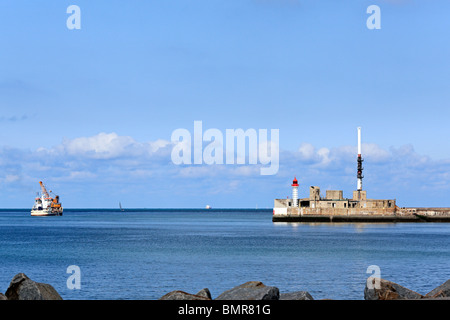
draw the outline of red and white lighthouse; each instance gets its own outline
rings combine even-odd
[[[294,207],[298,207],[298,187],[299,187],[297,179],[294,176],[294,179],[292,185],[291,185],[293,189],[292,192],[292,198],[293,202],[292,206]]]

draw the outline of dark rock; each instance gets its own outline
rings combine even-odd
[[[306,291],[296,291],[298,292],[282,293],[280,295],[279,300],[314,300],[312,296]]]
[[[226,291],[221,294],[214,300],[279,300],[279,289],[275,287],[265,286],[262,282],[256,281],[250,281]]]
[[[426,294],[425,298],[445,298],[450,297],[450,280],[447,280],[447,281],[431,291],[427,294]]]
[[[6,296],[2,293],[0,293],[0,300],[8,300]]]
[[[208,288],[205,288],[196,293],[197,297],[198,296],[204,297],[211,300],[212,299],[211,294]]]
[[[369,278],[366,283],[366,286],[364,292],[364,300],[391,300],[414,299],[420,299],[424,297],[420,294],[390,281],[382,279]],[[379,280],[380,284],[379,288],[375,288],[375,284],[376,280]],[[371,283],[371,287],[369,290],[368,284]]]
[[[177,290],[176,290],[166,294],[160,298],[158,299],[161,300],[212,300],[209,298],[207,298],[203,296],[192,294],[187,293],[183,291]]]
[[[39,283],[29,279],[24,273],[20,273],[14,276],[5,294],[9,300],[62,300],[61,296],[58,293],[51,285],[43,283]]]

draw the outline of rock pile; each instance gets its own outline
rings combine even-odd
[[[226,291],[217,296],[214,300],[313,300],[312,296],[307,291],[302,291],[287,293],[280,293],[278,287],[268,286],[264,285],[261,281],[249,281]],[[161,297],[159,300],[212,300],[209,289],[205,288],[196,294],[191,294],[181,291],[173,291]],[[202,292],[208,292],[207,296],[200,294]],[[182,297],[185,299],[180,299]]]
[[[370,278],[367,282],[364,291],[364,300],[401,300],[424,299],[446,299],[450,300],[450,279],[427,294],[423,295],[393,282],[387,280]],[[314,300],[310,293],[306,291],[301,291],[286,293],[280,293],[278,287],[268,286],[258,281],[250,281],[235,287],[220,294],[213,300]],[[212,300],[210,291],[206,288],[195,294],[191,294],[181,291],[173,291],[161,297],[159,300]],[[206,291],[209,294],[201,294]],[[380,282],[375,283],[376,280]]]
[[[62,300],[61,296],[58,293],[50,284],[40,283],[34,281],[30,279],[23,273],[20,273],[14,276],[5,294],[0,293],[0,300]]]
[[[364,289],[364,300],[410,300],[415,299],[450,300],[450,279],[428,293],[423,295],[393,282],[383,279],[369,278]],[[306,291],[301,291],[286,293],[281,293],[277,287],[264,285],[261,281],[249,281],[226,291],[217,296],[214,300],[314,300],[310,293]],[[21,272],[13,277],[5,294],[0,293],[0,300],[63,300],[57,291],[49,284],[35,282]],[[177,290],[167,293],[158,300],[213,300],[212,296],[208,288],[204,288],[195,294],[188,293],[183,291]]]
[[[427,294],[423,295],[390,281],[382,279],[377,279],[373,278],[368,280],[364,292],[364,300],[399,300],[422,299],[450,299],[450,280],[448,280]],[[377,285],[374,284],[378,281]]]

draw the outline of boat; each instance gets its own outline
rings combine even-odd
[[[122,207],[121,202],[119,202],[119,205],[120,211],[124,212],[125,211]]]
[[[31,210],[31,216],[62,216],[63,212],[63,207],[59,200],[59,196],[55,195],[54,197],[50,196],[51,191],[48,192],[42,181],[39,181],[40,187],[41,187],[41,191],[35,199],[35,202]]]
[[[211,209],[211,206],[210,205],[206,205],[205,209]]]

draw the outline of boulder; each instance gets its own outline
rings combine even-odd
[[[198,295],[187,293],[183,291],[177,290],[176,290],[166,294],[160,298],[158,299],[161,300],[210,300],[212,299],[199,295]]]
[[[432,291],[425,295],[425,298],[446,298],[450,297],[450,280],[447,280],[447,281],[436,288],[432,290]]]
[[[61,296],[58,293],[51,285],[43,283],[39,283],[29,279],[24,273],[20,273],[14,276],[5,294],[9,300],[62,300]]]
[[[366,283],[366,286],[364,292],[364,300],[391,300],[414,299],[420,299],[424,297],[420,294],[390,281],[382,279],[369,278]],[[380,284],[379,288],[375,288],[376,280],[379,280]]]
[[[257,281],[250,281],[226,291],[219,295],[215,300],[279,300],[279,289],[275,287],[265,285],[261,282]]]
[[[6,296],[2,293],[0,293],[0,300],[8,300]]]
[[[196,293],[197,296],[200,296],[206,298],[210,300],[212,299],[211,294],[208,288],[205,288]]]
[[[314,300],[310,293],[306,291],[296,291],[298,292],[282,293],[280,295],[279,300]]]

